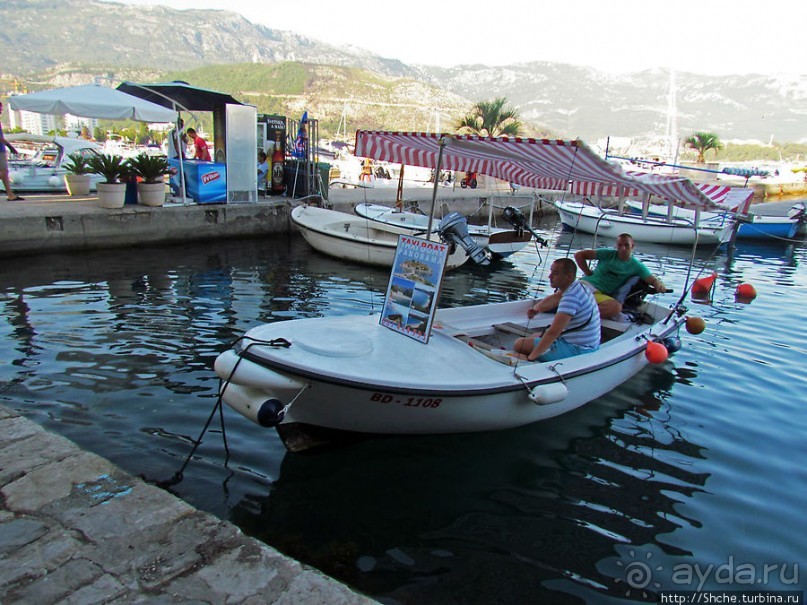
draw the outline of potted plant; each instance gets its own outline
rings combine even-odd
[[[139,203],[148,206],[163,206],[166,195],[166,187],[164,177],[170,173],[167,157],[142,153],[135,157],[128,160],[128,165],[133,175],[143,180],[137,186]]]
[[[91,172],[102,176],[105,181],[97,183],[99,206],[106,208],[122,208],[125,201],[125,184],[122,180],[128,175],[128,169],[123,158],[119,156],[108,154],[100,154],[90,159]]]
[[[64,175],[65,183],[69,196],[85,196],[89,194],[92,170],[90,165],[89,158],[79,153],[68,154],[66,161],[62,165],[68,173]]]

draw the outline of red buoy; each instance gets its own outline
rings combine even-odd
[[[691,290],[692,295],[701,297],[709,293],[717,277],[717,273],[713,271],[712,275],[695,280],[692,285]]]
[[[735,291],[735,296],[749,301],[754,299],[758,295],[755,289],[750,283],[743,283],[738,285]]]
[[[658,364],[664,362],[668,356],[668,352],[665,346],[658,342],[649,341],[645,353],[647,360],[652,364]]]

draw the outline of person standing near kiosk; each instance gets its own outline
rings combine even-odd
[[[189,138],[193,141],[195,152],[194,159],[204,161],[212,161],[206,141],[200,136],[197,133],[194,128],[188,128],[186,132]]]

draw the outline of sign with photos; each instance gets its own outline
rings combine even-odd
[[[448,246],[442,243],[400,234],[386,295],[385,303],[380,322],[384,326],[424,343],[428,342],[434,315],[436,311],[440,288],[448,253]]]

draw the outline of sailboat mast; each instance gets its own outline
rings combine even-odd
[[[677,103],[676,80],[675,73],[671,68],[670,73],[670,79],[667,103],[667,118],[665,136],[665,150],[666,160],[671,163],[677,163],[678,149]]]

